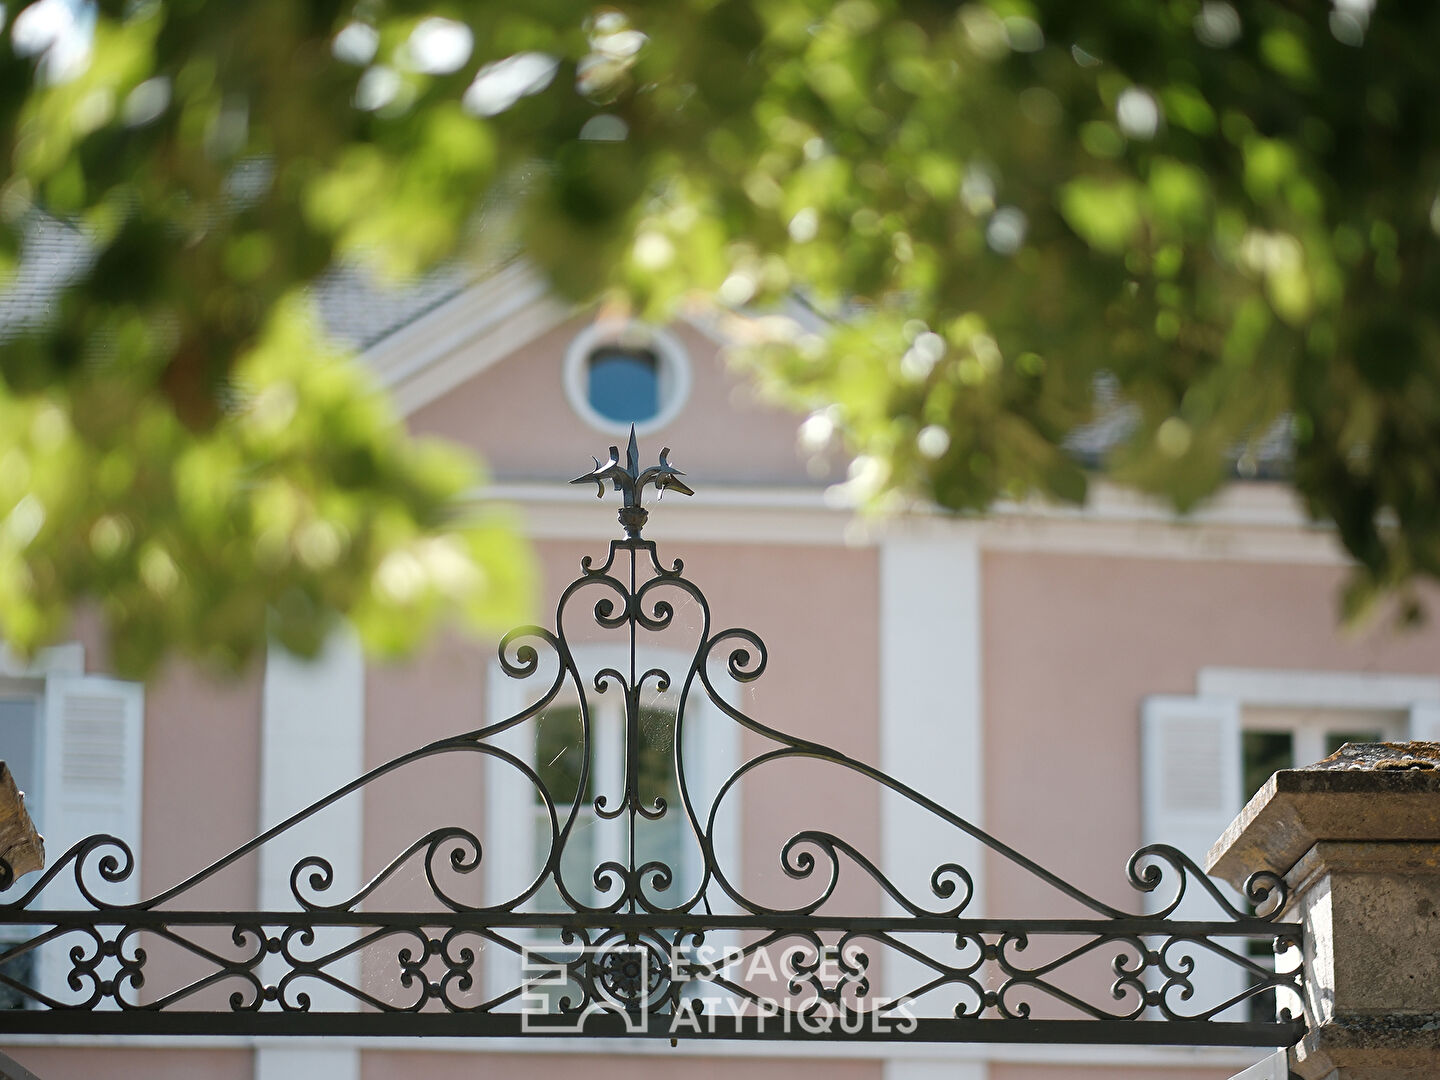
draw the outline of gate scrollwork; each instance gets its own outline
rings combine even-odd
[[[1176,848],[1152,845],[1135,853],[1124,873],[1142,911],[1116,906],[1074,886],[926,796],[859,759],[755,720],[717,681],[744,690],[767,672],[766,645],[747,628],[713,628],[707,596],[644,535],[646,489],[692,494],[667,456],[642,471],[633,431],[623,463],[618,449],[575,482],[622,492],[622,536],[599,563],[588,556],[558,600],[554,628],[520,627],[499,642],[498,675],[529,687],[525,705],[513,714],[407,752],[371,770],[168,889],[133,903],[112,903],[105,891],[138,873],[125,839],[97,834],[74,845],[27,887],[0,865],[1,983],[21,1006],[0,1012],[0,1032],[553,1035],[1286,1045],[1304,1031],[1295,1009],[1300,976],[1249,948],[1254,941],[1296,955],[1302,928],[1281,920],[1287,890],[1278,875],[1257,872],[1235,898]],[[314,853],[293,861],[286,910],[213,910],[190,902],[212,879],[382,778],[438,757],[509,771],[528,795],[513,842],[534,848],[533,866],[504,890],[492,873],[494,835],[462,821],[431,828],[401,848],[357,889],[343,890],[331,859]],[[1019,919],[977,913],[973,866],[940,850],[911,883],[896,880],[859,842],[823,825],[797,828],[769,851],[746,848],[744,873],[724,861],[719,833],[742,788],[796,763],[833,772],[828,791],[878,804],[882,795],[953,831],[963,848],[1012,867],[1059,917]],[[578,710],[572,791],[553,790],[544,762],[517,750],[560,705]],[[687,731],[705,705],[704,722],[735,725],[746,751],[730,771],[704,786]],[[579,611],[601,632],[623,637],[622,662],[586,668],[566,629]],[[596,778],[602,733],[592,702],[623,700],[618,777]],[[647,790],[640,727],[659,701],[665,790]],[[645,664],[645,641],[683,628],[691,636],[683,664]],[[694,854],[685,861],[644,850],[644,831],[663,823]],[[581,846],[610,828],[625,841],[604,857]],[[386,904],[386,890],[404,884],[411,904]],[[152,956],[162,951],[184,958],[157,973]],[[760,880],[786,885],[773,897],[756,888]]]

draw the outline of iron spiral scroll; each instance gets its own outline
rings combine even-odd
[[[766,645],[747,628],[714,629],[706,595],[644,535],[646,489],[691,494],[667,456],[642,471],[633,431],[623,464],[617,447],[577,482],[622,492],[622,536],[560,593],[553,628],[521,627],[501,639],[495,676],[523,689],[523,704],[502,718],[409,751],[362,775],[166,890],[129,904],[107,895],[139,871],[124,839],[100,834],[83,839],[28,885],[0,863],[0,989],[14,1007],[0,1011],[0,1032],[181,1034],[514,1035],[925,1041],[1027,1041],[1276,1046],[1298,1039],[1300,974],[1251,951],[1252,942],[1293,957],[1301,947],[1301,926],[1283,921],[1285,882],[1267,871],[1253,875],[1239,898],[1225,892],[1175,847],[1141,848],[1125,870],[1142,912],[1111,905],[1070,884],[928,797],[856,758],[759,722],[742,708],[743,691],[767,672]],[[461,819],[423,830],[353,889],[326,855],[308,854],[289,863],[288,904],[281,911],[199,906],[228,873],[374,786],[440,760],[467,763],[521,798],[504,808],[507,823]],[[831,790],[889,800],[952,832],[959,849],[1012,866],[1059,917],[1008,918],[978,912],[972,871],[947,848],[903,881],[861,843],[822,822],[794,829],[771,849],[735,846],[743,792],[787,765],[831,771]],[[562,774],[538,750],[541,729],[563,714],[574,726],[574,767]],[[647,641],[683,632],[689,645],[649,664]],[[610,643],[598,652],[572,639],[576,616]],[[714,732],[726,731],[737,756],[716,772]],[[654,835],[665,837],[670,855],[645,849]]]

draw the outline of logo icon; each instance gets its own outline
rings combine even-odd
[[[613,940],[587,945],[526,946],[521,953],[523,991],[520,998],[523,1033],[585,1034],[592,1017],[614,1015],[621,1018],[625,1035],[647,1031],[651,1010],[668,1000],[671,980],[669,963],[657,949],[644,942]],[[613,1034],[613,1022],[604,1025]]]

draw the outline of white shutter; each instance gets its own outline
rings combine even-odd
[[[45,774],[43,818],[48,860],[57,861],[76,842],[98,832],[122,838],[139,859],[141,786],[143,746],[143,686],[103,676],[52,676],[46,680],[44,746]],[[139,866],[128,880],[105,894],[122,903],[139,900]],[[63,874],[46,893],[60,898]]]
[[[42,819],[48,864],[58,862],[75,843],[98,832],[119,837],[129,846],[137,861],[127,881],[111,885],[99,877],[96,857],[88,860],[87,887],[104,903],[133,903],[140,899],[141,782],[143,747],[143,686],[101,676],[53,675],[46,679],[44,713],[44,805]],[[88,997],[89,983],[78,994],[65,980],[72,966],[66,953],[78,943],[66,934],[38,950],[38,985],[42,992],[63,1002]],[[89,908],[76,886],[73,870],[65,868],[37,899],[48,909]],[[114,978],[116,961],[106,961],[97,972],[103,978]]]
[[[1440,701],[1424,701],[1413,704],[1410,710],[1408,738],[1412,740],[1421,741],[1440,742]]]
[[[1203,869],[1208,851],[1240,811],[1242,767],[1239,705],[1234,699],[1155,696],[1145,699],[1142,710],[1142,776],[1143,838],[1145,844],[1166,843],[1183,851]],[[1170,1005],[1178,1011],[1202,1011],[1241,992],[1246,982],[1243,970],[1196,945],[1195,995],[1187,1002],[1173,994]],[[1191,883],[1172,918],[1219,921],[1227,917],[1198,883]],[[1173,897],[1173,883],[1166,882],[1149,899],[1152,911]],[[1226,1020],[1240,1019],[1243,1005],[1222,1015]],[[1239,898],[1231,889],[1223,887],[1234,904]],[[1244,942],[1231,942],[1232,946],[1243,951]]]

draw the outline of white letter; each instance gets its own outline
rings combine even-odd
[[[698,1035],[703,1033],[699,1017],[689,1001],[682,1001],[671,1021],[669,1031],[672,1038],[676,1036],[682,1025],[692,1029],[693,1033]]]
[[[751,955],[750,960],[744,976],[744,982],[748,983],[759,977],[762,973],[769,979],[773,981],[778,978],[767,950],[759,949]]]

